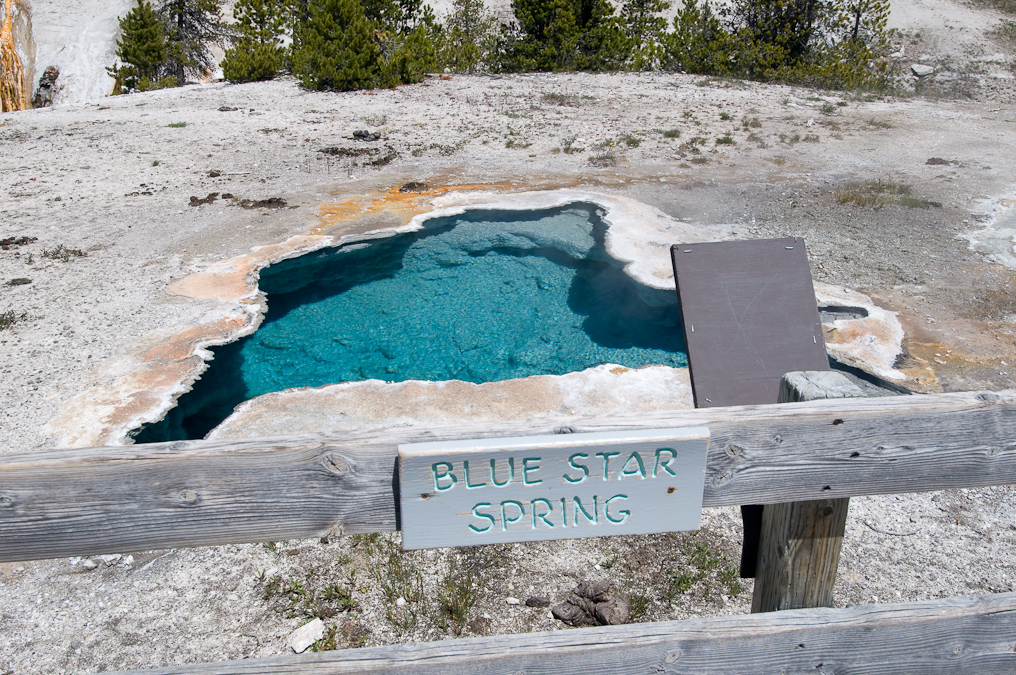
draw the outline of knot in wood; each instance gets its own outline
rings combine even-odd
[[[667,663],[672,663],[678,659],[681,655],[681,650],[676,650],[668,653],[665,657],[664,661]]]
[[[15,505],[15,501],[12,497],[5,495],[0,495],[0,508],[11,508]]]
[[[320,463],[323,468],[330,473],[336,476],[341,476],[352,471],[352,465],[347,459],[335,453],[327,453],[321,459]]]
[[[176,441],[169,444],[168,449],[172,451],[181,451],[186,449],[189,445],[189,443],[185,441]]]
[[[729,457],[733,458],[738,457],[742,457],[744,453],[744,448],[738,445],[734,444],[728,444],[725,448],[725,452]]]
[[[179,495],[180,505],[185,506],[193,506],[198,504],[201,500],[200,496],[196,491],[185,489],[180,491]]]
[[[983,402],[988,403],[994,403],[1000,401],[1001,397],[997,394],[993,392],[981,392],[976,395],[976,399]]]

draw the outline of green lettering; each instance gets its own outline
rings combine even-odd
[[[644,465],[638,452],[633,452],[629,458],[625,463],[618,477],[619,481],[626,476],[638,476],[644,480],[646,477],[646,473]],[[637,464],[637,466],[630,468],[634,459]]]
[[[490,461],[490,475],[493,485],[497,487],[504,487],[511,483],[514,479],[515,470],[514,465],[514,458],[508,458],[508,466],[509,472],[508,479],[503,483],[498,483],[496,476],[496,461],[493,457]]]
[[[676,473],[668,465],[677,458],[677,451],[672,448],[660,448],[656,450],[654,466],[652,477],[656,478],[661,467],[671,475],[676,477]],[[669,453],[669,458],[661,464],[661,453]]]
[[[578,516],[580,511],[587,521],[595,525],[598,524],[598,498],[595,494],[593,497],[593,514],[591,515],[587,512],[581,502],[581,500],[579,496],[574,497],[573,506],[573,516],[574,526],[578,527]]]
[[[567,505],[566,498],[561,498],[562,525],[565,529],[567,526]]]
[[[457,484],[457,479],[453,472],[453,464],[446,462],[437,462],[432,465],[432,473],[435,491],[437,492],[450,490]],[[446,478],[451,481],[445,486],[440,485],[439,481]],[[444,467],[443,473],[439,474],[437,468]]]
[[[522,519],[525,513],[525,509],[523,504],[515,500],[507,500],[500,503],[500,510],[502,526],[502,531],[508,531],[508,525],[518,522]],[[519,514],[513,518],[508,518],[506,512],[506,506],[513,505],[519,510]]]
[[[609,480],[609,462],[612,457],[620,456],[620,453],[614,452],[602,452],[600,453],[596,453],[596,456],[603,458],[603,480]]]
[[[575,462],[576,458],[587,459],[588,455],[584,453],[577,453],[572,455],[568,458],[568,462],[571,467],[582,472],[582,476],[579,478],[573,478],[567,473],[563,475],[564,480],[570,483],[580,483],[585,481],[589,474],[589,468],[582,464],[578,464]]]
[[[465,485],[467,489],[475,489],[485,487],[486,483],[481,482],[478,484],[472,484],[470,480],[470,476],[468,460],[464,462],[464,471]]]
[[[627,495],[619,494],[608,498],[605,502],[605,517],[612,523],[620,525],[627,521],[630,515],[630,510],[620,510],[619,513],[622,516],[619,520],[612,517],[609,510],[612,501],[618,499],[623,499],[625,500],[629,498]]]
[[[523,484],[528,486],[531,485],[536,485],[542,483],[542,479],[530,480],[529,475],[529,471],[538,471],[540,467],[536,464],[532,466],[529,465],[530,462],[537,462],[541,461],[541,458],[537,457],[535,458],[524,458],[522,461]]]
[[[532,529],[537,529],[537,517],[550,528],[554,528],[556,526],[551,521],[547,519],[548,515],[553,512],[553,508],[551,504],[547,499],[542,498],[538,498],[531,501],[532,519]],[[545,505],[547,510],[543,513],[537,513],[537,503],[541,503]]]
[[[483,533],[491,530],[495,523],[495,519],[492,515],[478,512],[478,509],[493,506],[489,503],[477,503],[472,509],[473,516],[479,519],[485,519],[490,521],[484,529],[477,528],[474,524],[469,524],[469,529],[477,533]]]

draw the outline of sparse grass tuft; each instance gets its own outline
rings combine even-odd
[[[718,145],[736,145],[736,142],[729,133],[726,135],[716,139],[715,144]]]
[[[183,128],[187,126],[187,122],[183,121],[184,122],[179,122],[169,123],[167,126],[171,128]]]
[[[638,147],[641,143],[642,139],[635,135],[628,133],[621,137],[620,142],[622,142],[630,148],[634,148]]]
[[[570,107],[578,107],[580,104],[580,97],[573,94],[553,93],[544,93],[541,98],[541,102],[545,104],[552,105]]]
[[[617,166],[618,162],[616,154],[611,150],[606,150],[608,151],[589,157],[589,163],[596,167],[610,167]]]
[[[1016,15],[1016,0],[974,0],[973,4],[990,7],[1005,13]]]
[[[763,127],[758,117],[749,118],[746,116],[742,118],[742,124],[743,128],[748,129],[750,128],[755,129]]]
[[[834,195],[838,202],[845,204],[855,204],[859,206],[877,206],[898,205],[910,208],[929,208],[931,205],[929,201],[911,196],[912,189],[910,185],[878,179],[861,183],[852,183],[836,191]]]
[[[438,622],[446,631],[450,629],[455,635],[461,635],[466,623],[470,609],[474,606],[478,598],[475,580],[472,572],[461,568],[457,565],[453,565],[449,570],[443,581],[439,597],[440,611]]]
[[[423,597],[423,584],[422,575],[411,553],[402,552],[394,537],[381,537],[368,541],[364,549],[372,559],[371,572],[387,601],[386,618],[399,634],[405,634],[411,632],[417,624]]]
[[[65,247],[62,243],[53,249],[44,249],[40,255],[44,258],[57,259],[67,263],[73,257],[85,257],[87,254],[83,251],[79,249],[73,249]]]
[[[574,135],[562,139],[561,151],[562,151],[566,154],[570,154],[584,152],[585,148],[577,147],[574,145],[577,139],[578,138]]]
[[[5,330],[11,328],[17,323],[27,318],[27,312],[22,311],[20,314],[12,310],[0,313],[0,330]]]
[[[816,143],[820,142],[819,136],[814,134],[806,134],[802,139],[803,142],[812,143]]]
[[[724,111],[725,112],[721,112],[719,116],[721,120],[725,121],[729,121],[731,119],[731,115],[728,113]]]
[[[673,129],[663,130],[662,134],[664,138],[679,138],[681,134],[680,129],[676,128],[671,128]]]

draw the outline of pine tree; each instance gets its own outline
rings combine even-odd
[[[516,21],[513,26],[503,26],[503,36],[510,51],[501,66],[508,70],[558,71],[563,70],[607,70],[620,67],[625,58],[625,39],[618,21],[613,17],[614,7],[605,0],[512,0],[512,6]]]
[[[188,74],[200,77],[213,68],[215,63],[209,50],[209,43],[223,44],[229,29],[222,23],[221,6],[225,0],[163,0],[158,12],[164,27],[167,43],[166,72],[176,78],[179,84],[183,84]]]
[[[421,81],[427,72],[437,68],[436,44],[441,40],[441,28],[434,16],[433,10],[421,0],[362,0],[363,12],[373,28],[381,51],[383,66],[383,75],[377,86],[393,86],[400,83],[413,83]]]
[[[108,69],[109,74],[129,90],[143,90],[157,88],[161,82],[165,86],[175,86],[175,82],[170,82],[160,78],[167,55],[166,43],[162,25],[156,13],[148,2],[142,2],[119,21],[121,36],[118,40],[116,55],[122,64]]]
[[[455,72],[473,73],[487,62],[488,56],[494,49],[494,18],[485,8],[483,0],[454,0],[451,13],[445,21],[445,32],[439,50],[439,61],[441,65]]]
[[[236,37],[233,46],[226,50],[222,65],[224,76],[232,82],[243,82],[272,79],[284,64],[284,55],[280,40],[284,32],[288,18],[284,1],[276,0],[238,0],[232,10],[236,21],[233,27]]]
[[[358,0],[308,0],[306,17],[297,24],[293,56],[293,71],[305,88],[317,90],[329,89],[343,91],[370,88],[382,83],[384,77],[381,50],[374,38],[374,32]]]
[[[667,28],[667,20],[659,15],[670,8],[671,4],[666,0],[627,0],[621,14],[621,19],[628,42],[629,64],[632,69],[638,71],[656,70],[659,66],[663,50],[661,42]]]

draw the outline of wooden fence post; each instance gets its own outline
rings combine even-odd
[[[766,505],[763,510],[752,606],[752,612],[766,612],[780,610],[832,606],[833,592],[850,498],[840,498]],[[785,374],[781,382],[779,403],[832,398],[856,398],[865,396],[862,390],[843,374],[835,371],[804,371]]]

